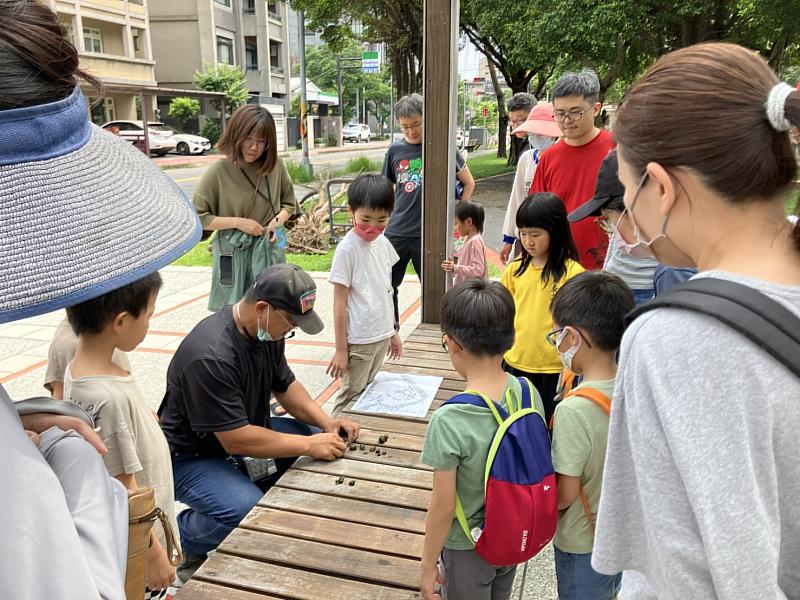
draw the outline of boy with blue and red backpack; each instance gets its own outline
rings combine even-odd
[[[441,321],[443,344],[455,369],[465,378],[467,391],[452,398],[432,414],[420,461],[434,468],[432,500],[428,511],[422,560],[421,591],[423,600],[441,598],[435,588],[441,584],[448,600],[502,600],[510,597],[516,568],[546,545],[555,533],[557,495],[541,396],[526,379],[518,379],[502,370],[503,354],[513,345],[515,306],[510,293],[499,283],[472,278],[450,289],[443,299]]]
[[[551,306],[554,328],[547,339],[557,349],[566,370],[582,376],[582,382],[566,394],[556,407],[553,420],[552,456],[557,478],[559,518],[554,545],[559,600],[612,600],[618,594],[622,575],[602,575],[592,570],[591,561],[594,539],[595,518],[600,500],[602,478],[607,445],[611,403],[617,371],[616,356],[625,326],[625,317],[634,307],[634,296],[622,279],[607,272],[592,271],[580,274],[567,282],[556,293]]]

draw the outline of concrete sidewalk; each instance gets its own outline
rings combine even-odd
[[[154,410],[158,408],[166,388],[166,372],[173,354],[183,339],[199,321],[211,313],[206,309],[212,271],[206,267],[165,267],[161,272],[164,282],[147,337],[139,347],[129,355],[133,372],[147,402]],[[46,373],[48,349],[57,326],[65,316],[64,310],[36,317],[0,325],[0,382],[14,400],[40,395],[48,395],[42,384]],[[333,323],[333,288],[327,281],[328,273],[311,273],[318,286],[316,309],[326,326],[318,336],[309,336],[299,331],[295,337],[287,341],[287,359],[298,380],[307,388],[312,397],[330,411],[331,405],[327,406],[339,387],[339,382],[331,379],[324,371],[335,350]],[[518,569],[516,585],[512,598],[552,600],[556,598],[553,556],[551,545],[530,562],[525,587],[521,594],[522,567]],[[407,276],[400,289],[401,335],[405,340],[421,320],[420,284],[416,276]],[[489,259],[496,263],[497,254],[490,251]]]

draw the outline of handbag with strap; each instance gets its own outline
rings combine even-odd
[[[125,583],[126,600],[141,600],[145,593],[151,532],[156,520],[160,521],[163,528],[167,544],[166,551],[172,566],[177,566],[181,563],[182,557],[176,542],[175,534],[164,512],[156,506],[154,490],[148,486],[129,492],[129,521],[128,544],[128,558]]]

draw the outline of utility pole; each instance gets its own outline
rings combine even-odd
[[[357,122],[361,123],[361,118],[360,113],[361,109],[360,94],[360,88],[356,88],[357,97],[356,98],[356,105],[355,109],[356,117]]]
[[[338,99],[338,105],[340,118],[339,137],[339,146],[343,145],[344,111],[342,89],[341,59],[341,58],[338,54],[336,57],[337,85]]]
[[[302,153],[301,166],[311,178],[313,176],[313,168],[311,164],[309,156],[308,137],[307,92],[307,88],[306,81],[307,77],[306,68],[305,45],[304,11],[299,11],[299,35],[301,94],[300,109],[300,115],[301,123],[300,127],[302,143]]]
[[[393,143],[394,139],[395,128],[394,101],[394,87],[393,72],[390,76],[390,143]]]

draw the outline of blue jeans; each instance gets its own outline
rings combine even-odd
[[[566,553],[554,547],[558,595],[559,600],[613,600],[621,590],[622,573],[613,576],[598,574],[591,566],[591,553],[583,554]]]
[[[275,459],[278,473],[265,480],[265,485],[256,485],[226,457],[209,458],[185,455],[172,457],[173,473],[176,499],[190,507],[177,516],[182,547],[187,557],[203,557],[218,546],[260,500],[264,494],[291,465],[296,458]],[[310,435],[320,430],[290,418],[271,418],[272,429],[277,432],[301,435]]]
[[[651,300],[654,296],[654,289],[638,289],[636,290],[632,290],[634,297],[635,305],[638,306],[647,301]]]

